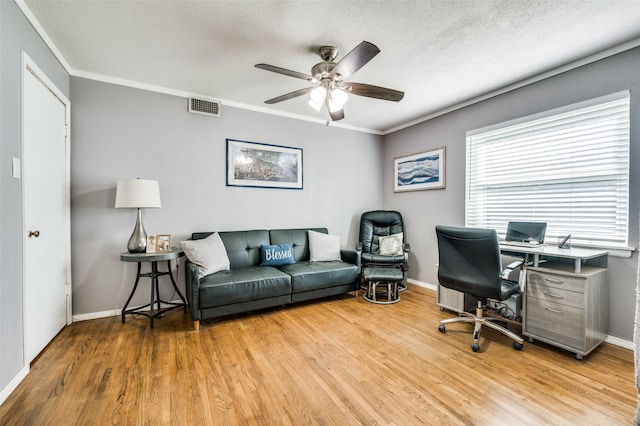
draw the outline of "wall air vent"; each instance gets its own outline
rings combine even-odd
[[[217,100],[201,98],[190,97],[188,100],[188,112],[194,113],[217,117],[220,117],[221,102]]]

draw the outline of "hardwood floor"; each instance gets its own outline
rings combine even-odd
[[[209,424],[314,425],[388,424],[397,425],[428,424],[503,425],[534,424],[572,425],[576,424],[631,425],[636,402],[633,352],[605,343],[580,362],[566,352],[541,343],[525,343],[523,351],[514,351],[509,340],[491,329],[483,330],[480,353],[471,352],[471,326],[464,324],[450,325],[445,335],[438,332],[438,321],[453,314],[440,311],[430,290],[410,285],[399,304],[373,305],[351,294],[202,324],[200,331],[194,331],[189,315],[177,310],[156,321],[156,328],[151,330],[145,317],[129,318],[124,326],[117,317],[75,323],[65,328],[33,364],[30,373],[0,408],[0,420],[3,425]]]

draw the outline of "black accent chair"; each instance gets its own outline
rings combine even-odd
[[[410,249],[410,244],[406,242],[407,238],[403,222],[402,215],[396,211],[375,210],[362,213],[360,221],[359,241],[357,245],[357,250],[361,252],[361,284],[363,284],[363,272],[366,267],[384,267],[397,268],[401,270],[403,274],[403,279],[399,289],[402,290],[406,289],[407,273],[409,266],[408,260]],[[384,255],[380,253],[380,238],[393,235],[403,233],[402,246],[402,253],[395,255]]]
[[[498,238],[495,229],[486,229],[436,226],[439,257],[438,280],[443,287],[455,290],[471,296],[476,299],[477,305],[475,315],[467,312],[459,312],[461,316],[440,321],[439,331],[444,333],[446,324],[457,322],[470,322],[475,324],[471,348],[475,352],[480,351],[479,340],[481,327],[485,325],[498,331],[514,340],[513,345],[514,349],[522,350],[524,339],[495,322],[505,322],[503,317],[484,317],[483,312],[487,299],[503,301],[520,291],[519,282],[507,280],[511,272],[522,265],[522,261],[513,262],[503,271]]]

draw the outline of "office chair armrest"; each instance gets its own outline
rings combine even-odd
[[[362,252],[363,246],[362,242],[358,242],[356,245],[356,251],[361,252]]]
[[[508,280],[511,273],[512,272],[516,269],[520,268],[524,264],[523,260],[518,260],[511,263],[504,268],[501,274],[501,278],[507,280]]]
[[[512,270],[513,270],[522,266],[524,262],[523,260],[518,260],[514,261],[505,267]]]
[[[403,251],[408,253],[409,251],[410,253],[410,244],[408,243],[404,243],[404,247]]]

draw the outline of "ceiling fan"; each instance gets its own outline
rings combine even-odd
[[[334,62],[338,52],[337,46],[324,46],[319,48],[319,53],[323,61],[313,66],[310,75],[263,63],[256,64],[255,67],[269,71],[309,81],[315,86],[300,89],[265,101],[266,104],[274,104],[310,93],[309,104],[318,111],[325,106],[332,120],[336,121],[344,118],[343,107],[347,100],[349,94],[397,102],[404,98],[404,92],[372,85],[345,81],[377,55],[380,51],[378,47],[368,41],[363,41],[346,55],[338,63]]]

